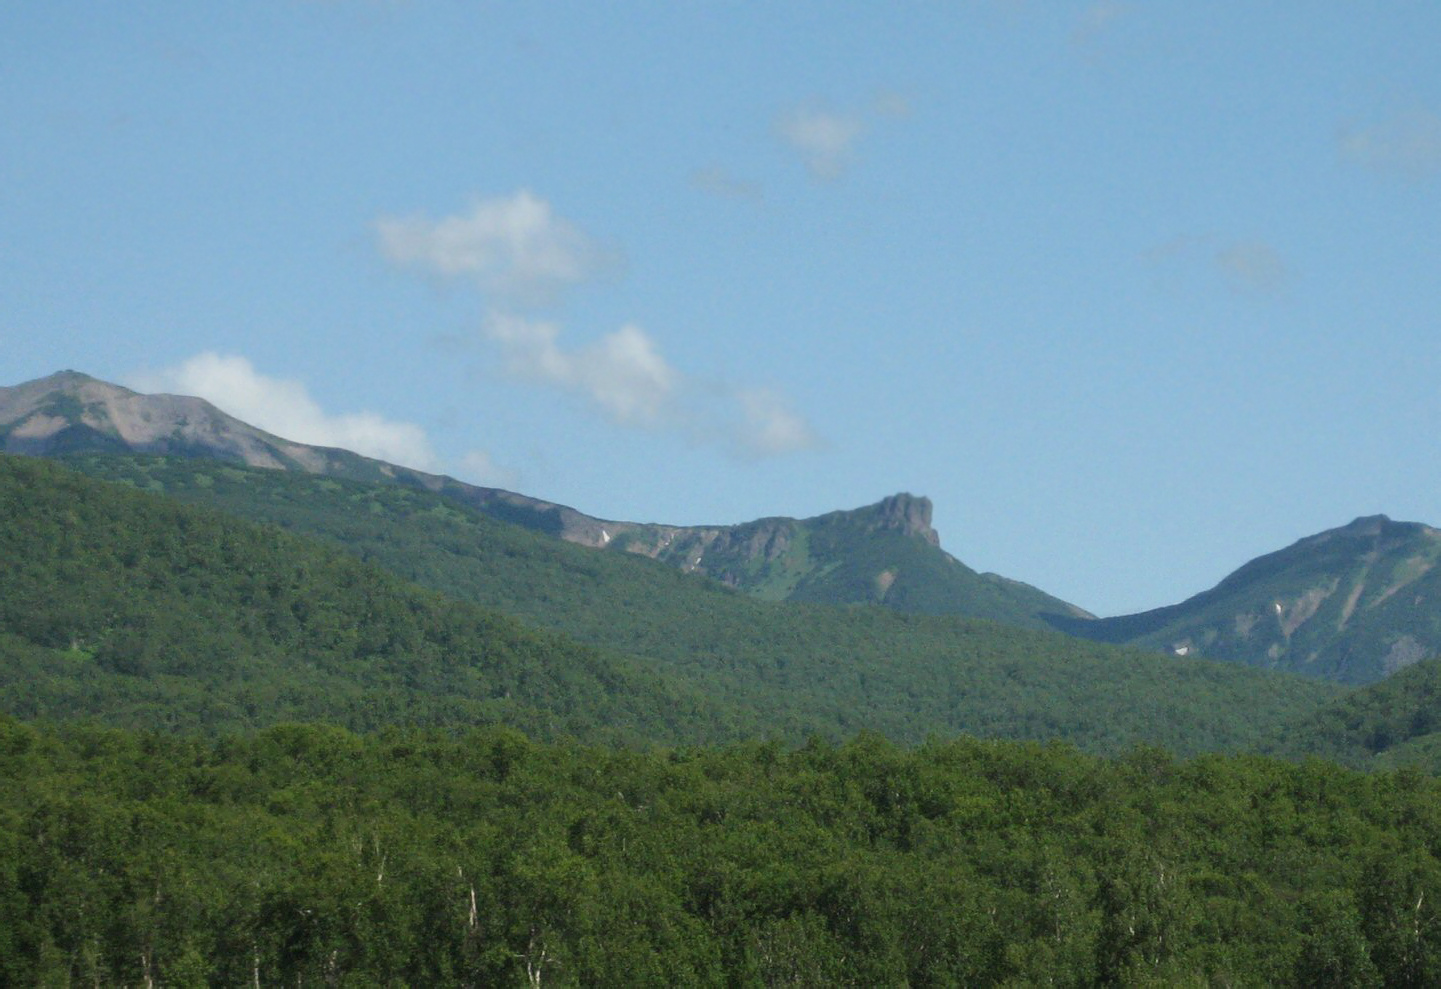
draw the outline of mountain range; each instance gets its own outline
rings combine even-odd
[[[1089,613],[1021,582],[974,571],[944,551],[931,524],[932,503],[926,498],[901,493],[859,510],[832,512],[812,519],[768,518],[738,525],[680,526],[599,519],[566,506],[500,489],[480,486],[339,450],[294,442],[250,426],[196,397],[143,394],[71,370],[0,390],[0,451],[50,457],[83,452],[112,453],[131,452],[218,460],[360,481],[400,484],[438,493],[500,519],[588,547],[648,556],[689,572],[705,575],[764,599],[841,603],[883,603],[897,610],[982,617],[1025,627],[1046,628],[1046,613],[1086,618]]]
[[[763,599],[836,604],[879,604],[898,611],[983,618],[1024,628],[1053,627],[1074,636],[1188,657],[1201,656],[1354,684],[1374,682],[1441,651],[1441,530],[1371,515],[1246,563],[1216,586],[1181,603],[1134,615],[1100,618],[1022,582],[975,571],[941,548],[927,498],[901,493],[866,507],[803,519],[774,517],[736,525],[680,526],[599,519],[563,505],[496,488],[482,487],[346,451],[292,442],[239,421],[198,397],[145,395],[72,371],[0,390],[0,450],[45,457],[133,453],[216,460],[273,470],[422,489],[509,523],[591,549],[650,558]]]
[[[194,460],[111,454],[71,457],[57,463],[0,455],[2,631],[22,640],[19,667],[8,671],[0,640],[0,711],[37,717],[33,697],[44,697],[48,716],[103,718],[133,726],[147,709],[162,723],[192,730],[318,718],[362,729],[388,722],[451,725],[530,719],[541,731],[595,737],[618,731],[667,743],[731,737],[846,738],[862,730],[913,743],[935,734],[1066,741],[1093,752],[1115,753],[1144,741],[1182,753],[1265,747],[1278,729],[1342,694],[1336,685],[1213,662],[1176,658],[981,620],[901,613],[891,609],[765,601],[641,556],[597,552],[496,520],[429,491]],[[438,612],[414,584],[452,603]],[[516,621],[538,633],[540,641],[511,633]]]

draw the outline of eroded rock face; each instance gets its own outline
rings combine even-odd
[[[923,538],[932,545],[939,546],[939,535],[931,526],[933,506],[928,498],[900,492],[884,499],[874,508],[880,527],[900,530]]]
[[[1384,659],[1385,672],[1389,675],[1429,657],[1433,652],[1412,636],[1403,635],[1393,642]]]

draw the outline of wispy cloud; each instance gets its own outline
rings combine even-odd
[[[139,391],[181,394],[203,398],[233,417],[286,439],[311,445],[341,448],[386,461],[426,471],[441,471],[443,466],[424,429],[417,424],[391,419],[370,411],[335,414],[325,412],[301,381],[268,376],[257,371],[247,357],[204,351],[172,367],[130,375],[125,383]],[[490,474],[481,478],[474,469],[467,474],[468,479],[489,484],[502,475],[484,454],[474,453],[466,458],[470,466],[490,465]]]
[[[838,113],[812,106],[792,108],[779,115],[774,124],[774,131],[784,144],[799,155],[812,177],[820,181],[832,181],[841,177],[849,165],[855,144],[867,130],[867,124],[859,114]]]
[[[1290,279],[1291,275],[1288,265],[1278,252],[1269,244],[1259,241],[1242,241],[1226,245],[1214,253],[1213,262],[1225,276],[1234,289],[1265,294],[1275,293],[1284,287]]]
[[[694,188],[706,193],[720,198],[742,200],[759,204],[764,198],[763,189],[759,183],[737,178],[718,165],[696,170],[691,177],[691,183]]]
[[[826,183],[840,179],[850,167],[860,142],[871,135],[877,124],[907,119],[913,112],[911,101],[904,94],[882,89],[869,104],[850,111],[835,111],[816,101],[791,107],[777,114],[772,124],[772,133],[785,147],[796,155],[814,180]]]
[[[552,302],[561,292],[606,272],[616,257],[555,212],[546,201],[525,190],[512,196],[479,201],[468,213],[435,220],[423,218],[382,218],[377,224],[379,250],[393,263],[429,274],[464,279],[485,292],[488,312],[481,335],[498,354],[505,375],[569,394],[616,425],[674,432],[695,443],[721,446],[734,456],[750,458],[790,453],[819,445],[816,431],[774,391],[702,381],[684,373],[668,361],[652,336],[632,322],[583,345],[566,345],[560,323],[525,313],[529,307]],[[759,196],[759,188],[735,180],[717,168],[697,174],[696,184],[717,195]],[[488,458],[478,454],[467,463],[476,471],[494,471]],[[252,374],[233,390],[245,394],[262,390]],[[455,349],[457,340],[444,336],[431,341],[438,348]]]
[[[620,261],[615,253],[602,247],[575,225],[557,214],[549,203],[524,189],[510,196],[478,201],[467,212],[434,220],[423,216],[383,217],[375,224],[382,254],[394,264],[445,277],[470,279],[496,302],[511,306],[542,306],[554,303],[564,291],[612,270]]]
[[[513,377],[542,384],[576,396],[619,425],[676,432],[695,443],[717,443],[733,455],[745,458],[775,456],[817,447],[818,434],[779,394],[763,389],[741,388],[694,379],[675,368],[661,353],[654,339],[641,328],[630,323],[584,347],[566,347],[561,340],[561,328],[554,323],[496,314],[487,321],[485,336],[500,348],[506,372]]]
[[[1235,240],[1219,237],[1213,234],[1184,234],[1146,251],[1143,258],[1163,268],[1206,271],[1217,277],[1232,291],[1252,295],[1272,295],[1280,293],[1293,279],[1294,273],[1284,257],[1270,243],[1257,239]]]
[[[1344,127],[1338,135],[1338,148],[1344,159],[1378,172],[1398,174],[1411,179],[1429,178],[1441,172],[1441,116],[1428,110],[1418,109],[1367,125]]]
[[[820,445],[819,436],[807,421],[793,410],[781,395],[766,389],[747,389],[735,391],[734,397],[742,417],[740,424],[730,432],[736,451],[744,455],[760,457],[780,455],[815,448]]]

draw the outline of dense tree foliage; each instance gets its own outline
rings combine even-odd
[[[543,737],[559,734],[634,740],[731,737],[738,728],[716,705],[632,662],[523,626],[504,616],[415,587],[331,548],[219,514],[91,481],[42,461],[5,456],[0,465],[0,709],[28,718],[98,717],[115,724],[215,730],[254,726],[287,719],[323,719],[360,729],[399,724],[454,725],[505,721]]]
[[[1335,764],[1209,754],[1183,762],[1141,739],[1186,752],[1269,743],[1288,753],[1325,752],[1358,764],[1437,752],[1431,663],[1346,698],[1327,684],[1154,656],[981,622],[757,601],[647,561],[589,552],[498,523],[423,492],[193,463],[87,458],[87,469],[212,508],[89,479],[49,463],[0,457],[0,706],[32,724],[0,715],[0,985],[1182,985],[1425,986],[1441,984],[1441,784],[1410,770],[1363,775]],[[957,730],[1019,738],[1069,738],[1109,760],[1070,747],[952,737]],[[552,628],[536,632],[476,601]],[[867,729],[919,744],[906,750]],[[58,722],[105,719],[121,728]]]
[[[1441,660],[1428,660],[1415,665],[1378,684],[1355,690],[1286,726],[1278,743],[1270,747],[1271,752],[1294,757],[1313,756],[1334,760],[1353,767],[1414,767],[1433,773],[1441,772]]]
[[[688,985],[1436,985],[1441,978],[1441,794],[1437,783],[1412,774],[1364,776],[1332,765],[1212,756],[1181,764],[1150,748],[1108,762],[1064,747],[957,740],[903,751],[875,738],[789,749],[770,744],[663,753],[539,744],[503,728],[456,737],[393,731],[363,738],[333,728],[285,726],[215,742],[101,729],[41,729],[0,719],[0,980],[8,984],[207,984]]]
[[[1063,739],[1095,752],[1117,752],[1138,741],[1162,745],[1180,753],[1258,747],[1279,727],[1341,693],[1335,686],[1295,677],[1279,677],[1226,664],[1180,660],[981,621],[896,613],[879,607],[841,608],[758,601],[644,558],[595,552],[497,521],[429,492],[187,460],[92,456],[66,461],[89,474],[319,536],[365,560],[450,595],[482,604],[600,648],[649,660],[670,678],[735,711],[753,712],[766,729],[795,737],[810,731],[841,739],[867,729],[901,741],[918,741],[935,732],[1040,740]]]

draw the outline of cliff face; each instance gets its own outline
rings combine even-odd
[[[933,505],[928,498],[902,493],[887,498],[874,507],[877,528],[896,530],[908,535],[915,535],[938,547],[939,536],[931,525]]]
[[[891,534],[918,538],[933,547],[939,547],[939,536],[931,526],[932,504],[928,498],[903,493],[890,496],[876,504],[853,510],[839,511],[809,519],[769,518],[736,525],[683,527],[633,523],[604,523],[600,531],[578,526],[567,538],[598,547],[614,547],[669,562],[690,571],[699,571],[737,585],[743,582],[736,574],[727,580],[727,572],[749,561],[774,562],[804,547],[803,531],[816,527],[846,527],[860,534]]]

